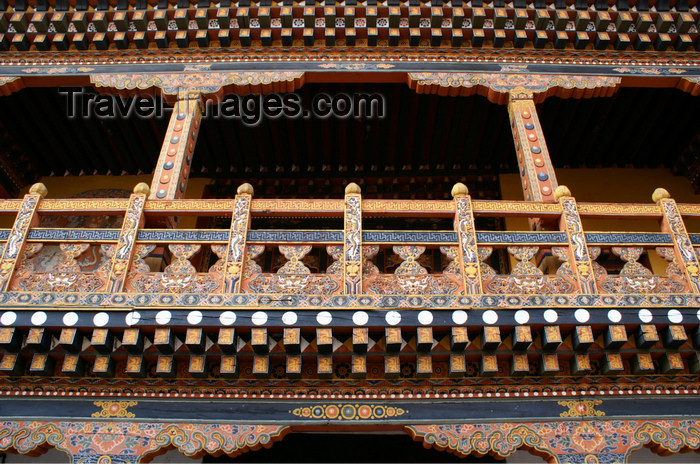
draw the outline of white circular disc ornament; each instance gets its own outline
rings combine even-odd
[[[140,322],[141,317],[140,313],[136,311],[132,311],[128,313],[127,313],[125,317],[125,322],[128,326],[132,326],[138,324],[139,320]]]
[[[318,313],[316,317],[317,322],[321,325],[327,325],[331,323],[332,321],[332,316],[330,312],[326,311],[321,311],[323,312]]]
[[[670,310],[669,310],[667,315],[670,322],[674,324],[678,324],[682,322],[683,320],[683,316],[681,312],[677,309],[672,309]]]
[[[653,315],[649,309],[644,308],[639,311],[638,316],[641,321],[645,323],[650,323],[653,319]]]
[[[190,312],[187,317],[187,320],[190,325],[197,325],[202,321],[203,317],[203,315],[201,311],[196,310]]]
[[[452,313],[452,319],[455,324],[461,325],[466,323],[468,319],[468,315],[466,311],[461,310],[457,310]]]
[[[385,319],[388,324],[393,326],[399,324],[401,320],[401,316],[399,312],[395,311],[390,311],[385,314]]]
[[[293,325],[297,322],[298,318],[297,314],[296,313],[291,311],[286,311],[282,316],[282,322],[286,325]]]
[[[93,324],[97,327],[103,327],[109,323],[109,315],[105,312],[98,312],[93,318]]]
[[[47,320],[47,315],[44,311],[39,311],[34,313],[31,317],[31,323],[36,326],[40,326],[44,324]]]
[[[487,324],[491,325],[495,324],[498,320],[498,314],[493,310],[486,310],[482,315],[482,320]]]
[[[254,325],[258,326],[263,325],[267,322],[268,318],[268,314],[262,311],[257,311],[251,316],[251,320]]]
[[[611,322],[616,323],[620,322],[622,319],[622,315],[618,310],[614,309],[608,311],[608,318]]]
[[[12,311],[8,311],[3,313],[0,317],[0,323],[5,326],[9,325],[14,324],[17,318],[17,314]]]
[[[530,319],[530,313],[526,310],[521,310],[523,309],[516,311],[515,315],[514,313],[514,318],[517,323],[521,325],[528,323]]]
[[[68,312],[63,316],[62,320],[64,325],[71,327],[77,324],[79,317],[77,313],[75,312]]]
[[[369,315],[364,311],[358,311],[353,314],[352,319],[354,324],[358,326],[362,326],[367,324],[369,320]]]
[[[590,317],[590,313],[586,309],[580,308],[575,311],[574,316],[578,323],[585,323],[589,321]]]
[[[418,320],[420,324],[424,325],[428,325],[432,323],[434,318],[432,313],[430,311],[424,310],[419,312],[418,316]]]
[[[157,313],[155,318],[157,323],[160,325],[164,325],[169,323],[172,317],[171,311],[163,310]]]
[[[220,315],[219,320],[221,324],[225,326],[229,326],[235,323],[236,319],[236,315],[234,312],[230,311],[225,311]]]

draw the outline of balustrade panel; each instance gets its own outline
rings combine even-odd
[[[325,246],[293,243],[275,246],[256,244],[246,246],[246,252],[241,289],[243,293],[268,294],[333,295],[343,293],[343,275],[342,271],[343,257],[343,248],[341,244]]]
[[[554,219],[566,213],[561,204],[550,204],[545,208],[526,202],[472,201],[461,189],[454,202],[439,202],[438,226],[444,230],[383,230],[380,225],[384,217],[390,223],[418,224],[428,217],[426,211],[436,209],[436,202],[385,203],[369,200],[360,203],[362,217],[371,217],[371,226],[360,229],[361,262],[347,263],[346,230],[252,229],[247,225],[235,228],[235,233],[245,237],[243,257],[236,262],[241,278],[236,287],[226,287],[226,278],[234,269],[227,262],[232,232],[230,228],[192,230],[153,228],[166,206],[155,200],[146,200],[143,209],[146,219],[135,228],[132,257],[127,258],[123,286],[109,287],[109,277],[115,273],[115,248],[125,240],[132,240],[119,228],[130,204],[122,199],[93,204],[80,200],[40,200],[37,210],[40,220],[32,223],[23,239],[8,291],[26,293],[216,294],[354,296],[357,288],[362,296],[448,296],[452,298],[513,295],[524,301],[533,296],[560,295],[688,295],[694,292],[687,276],[696,271],[688,259],[680,260],[679,238],[663,226],[664,215],[659,205],[619,205],[596,208],[594,204],[581,203],[558,227]],[[633,223],[628,227],[634,231],[586,231],[576,219],[589,217],[647,221],[658,219],[659,230],[641,233]],[[222,200],[172,200],[167,207],[178,212],[188,204],[190,216],[212,216],[208,203],[221,215]],[[530,231],[499,231],[505,217],[539,217],[548,230]],[[267,213],[260,205],[277,212],[289,207],[287,200],[259,200],[250,212],[252,221],[265,219]],[[326,211],[301,207],[290,225],[304,225],[303,218],[320,218]],[[573,246],[579,251],[582,243],[590,259],[571,262]],[[318,207],[333,206],[328,214],[338,218],[338,202],[317,202]],[[78,222],[59,217],[59,212],[69,210],[72,204]],[[700,255],[700,238],[692,233],[686,237]],[[17,202],[9,201],[5,212],[9,216],[16,214]],[[0,248],[8,239],[11,231],[0,228]],[[455,221],[453,230],[445,230],[450,211]],[[359,287],[346,284],[360,275]],[[591,274],[594,285],[582,284]],[[458,214],[458,205],[472,205]]]
[[[396,245],[389,247],[382,247],[380,259],[376,259],[381,247],[375,245],[364,245],[363,250],[363,289],[365,293],[384,295],[455,295],[464,294],[464,283],[461,277],[458,248],[456,244],[442,246]],[[377,266],[377,262],[381,263],[381,269]]]

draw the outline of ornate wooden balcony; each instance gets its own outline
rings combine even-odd
[[[556,202],[546,203],[472,200],[461,183],[453,189],[454,201],[363,200],[358,186],[350,184],[344,199],[314,200],[255,199],[250,185],[242,185],[234,200],[146,200],[147,187],[139,184],[129,199],[45,200],[45,190],[38,183],[24,199],[0,201],[1,214],[16,216],[13,228],[0,230],[3,248],[0,282],[0,305],[15,307],[42,307],[99,306],[116,308],[169,306],[305,308],[470,308],[664,306],[700,306],[699,266],[695,246],[700,246],[700,234],[688,234],[682,219],[700,216],[700,205],[677,205],[664,190],[655,191],[656,204],[577,203],[565,186],[555,192]],[[252,218],[276,216],[343,218],[344,230],[279,230],[250,228]],[[365,218],[408,218],[412,217],[454,218],[454,230],[409,231],[365,230],[362,224]],[[145,227],[165,217],[184,216],[230,216],[230,228],[190,230]],[[657,232],[585,231],[581,220],[596,218],[626,219],[630,225],[636,219],[656,219],[660,226]],[[524,217],[542,225],[539,231],[480,230],[475,225],[482,217]],[[110,219],[108,228],[75,228],[47,227],[51,218],[68,214]],[[654,274],[643,256],[655,254],[667,262],[664,274]],[[610,272],[596,260],[605,255]]]

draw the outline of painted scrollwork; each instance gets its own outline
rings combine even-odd
[[[12,285],[13,289],[25,291],[64,292],[94,292],[102,288],[105,282],[105,275],[100,270],[99,264],[100,260],[99,252],[96,247],[92,247],[87,243],[64,243],[60,244],[53,259],[43,259],[41,263],[36,261],[38,254],[43,248],[42,244],[36,243],[28,246],[25,250],[22,261]],[[82,255],[86,257],[81,261],[77,260]]]
[[[174,259],[162,272],[138,272],[129,279],[128,286],[134,291],[142,293],[210,293],[215,291],[220,287],[220,282],[208,273],[198,273],[189,260],[195,254],[200,250],[201,244],[173,244],[168,247]],[[137,245],[135,253],[142,260],[147,249],[140,249]],[[138,267],[145,270],[143,266]]]
[[[574,284],[566,274],[566,268],[561,274],[553,275],[545,275],[532,261],[540,249],[535,246],[511,246],[507,248],[509,254],[518,260],[509,275],[497,275],[490,278],[486,284],[487,291],[496,294],[531,294],[546,293],[565,294],[573,292]]]
[[[368,276],[363,283],[363,287],[368,293],[398,295],[419,294],[455,294],[461,290],[461,276],[448,273],[438,274],[429,274],[427,269],[420,264],[420,257],[425,251],[425,247],[421,246],[409,245],[405,246],[394,246],[392,251],[402,259],[401,264],[395,269],[394,274],[379,274]]]
[[[457,276],[461,276],[461,273],[459,259],[459,249],[455,246],[441,246],[440,249],[441,253],[446,256],[449,260],[449,264],[442,270],[443,274],[452,274]]]
[[[638,262],[644,250],[642,247],[612,247],[611,251],[625,263],[618,276],[610,275],[605,277],[600,285],[601,290],[607,293],[631,293],[636,294],[659,293],[679,293],[684,291],[686,287],[685,283],[673,277],[663,276],[656,276],[647,268]]]
[[[266,273],[256,273],[245,277],[242,284],[243,292],[266,294],[334,294],[341,290],[342,275],[331,272],[324,274],[313,274],[309,268],[301,261],[313,248],[308,245],[297,246],[289,245],[278,246],[280,251],[287,260],[274,274]]]

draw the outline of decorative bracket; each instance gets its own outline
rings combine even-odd
[[[458,96],[465,96],[479,94],[487,97],[492,103],[501,104],[507,103],[510,94],[521,95],[526,98],[533,98],[537,103],[550,96],[584,98],[610,96],[615,93],[621,82],[621,77],[601,76],[585,76],[549,74],[528,74],[526,65],[516,68],[522,73],[456,73],[440,72],[408,73],[408,85],[418,93]]]
[[[304,72],[280,71],[234,72],[212,72],[207,69],[202,69],[203,72],[189,73],[147,74],[94,74],[90,76],[91,83],[98,87],[112,88],[118,91],[129,90],[144,90],[158,88],[164,96],[179,95],[182,91],[195,92],[202,95],[216,95],[220,97],[226,87],[238,94],[256,94],[292,92],[302,86],[304,82]]]

